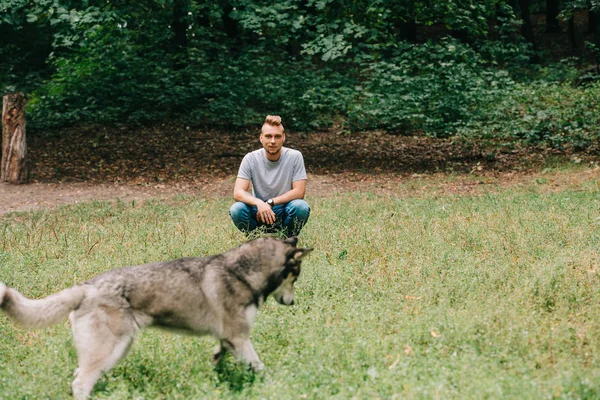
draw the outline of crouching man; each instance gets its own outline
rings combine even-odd
[[[304,199],[305,194],[307,177],[303,157],[300,152],[283,146],[286,138],[280,116],[267,116],[261,129],[260,140],[262,148],[246,154],[241,163],[234,188],[234,202],[229,211],[230,217],[237,228],[246,233],[251,232],[259,227],[264,226],[266,232],[272,233],[282,231],[288,237],[297,236],[308,220],[310,213],[310,207]],[[252,194],[248,191],[252,184]]]

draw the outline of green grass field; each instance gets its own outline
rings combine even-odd
[[[300,245],[316,248],[303,264],[303,272],[296,286],[296,305],[287,308],[270,299],[260,312],[251,338],[266,367],[266,372],[255,375],[229,358],[217,369],[210,362],[214,339],[175,335],[148,329],[139,336],[128,357],[97,383],[93,398],[132,399],[266,398],[271,399],[469,398],[476,399],[600,398],[600,188],[595,180],[550,191],[544,179],[478,196],[443,196],[421,190],[418,197],[349,193],[307,198],[313,210],[309,223],[302,233]],[[230,199],[201,199],[179,196],[167,202],[128,203],[88,203],[45,212],[11,214],[0,220],[0,279],[31,297],[45,296],[111,268],[185,256],[198,256],[222,252],[244,241],[227,217]],[[40,331],[28,331],[13,327],[4,315],[0,315],[0,399],[68,399],[76,359],[68,322]],[[411,192],[409,185],[398,192]]]

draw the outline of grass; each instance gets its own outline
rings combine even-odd
[[[254,344],[266,367],[266,372],[255,375],[229,358],[217,369],[209,363],[214,339],[180,336],[149,329],[140,335],[128,357],[97,383],[94,398],[128,399],[253,398],[288,399],[363,398],[576,398],[600,398],[600,189],[594,179],[552,190],[539,179],[528,184],[471,196],[438,195],[430,180],[431,191],[420,190],[419,197],[348,193],[308,198],[313,211],[300,243],[316,249],[304,262],[302,275],[296,286],[296,305],[287,308],[269,300],[260,312],[252,335]],[[170,201],[139,204],[97,202],[65,207],[52,211],[10,214],[0,221],[0,279],[31,297],[44,296],[114,267],[178,257],[219,253],[244,241],[227,218],[230,199],[202,199],[180,196]],[[4,316],[0,316],[0,399],[68,398],[76,358],[67,322],[41,331],[26,331],[12,326]]]

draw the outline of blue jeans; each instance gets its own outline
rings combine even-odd
[[[310,213],[310,208],[307,202],[301,199],[297,199],[291,201],[286,204],[275,205],[272,209],[276,216],[276,222],[272,225],[268,225],[257,221],[256,217],[257,211],[257,207],[248,205],[242,202],[237,202],[232,205],[229,211],[229,214],[235,226],[242,232],[247,233],[252,231],[261,226],[265,226],[268,232],[274,232],[278,230],[283,230],[287,237],[297,236],[302,228],[308,220]]]

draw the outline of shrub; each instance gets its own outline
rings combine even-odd
[[[514,83],[505,70],[484,69],[484,60],[470,48],[451,38],[447,38],[436,44],[430,43],[419,45],[405,46],[392,61],[382,61],[366,66],[365,73],[367,77],[350,116],[350,120],[356,128],[365,129],[380,128],[410,132],[420,129],[433,136],[447,136],[453,134],[458,127],[468,122],[478,112],[481,103],[493,101]]]
[[[475,138],[495,138],[505,140],[548,145],[555,148],[566,148],[583,149],[600,138],[600,116],[597,112],[600,106],[600,83],[574,89],[570,84],[550,84],[546,82],[537,81],[527,84],[517,84],[497,102],[484,104],[478,118],[472,120],[458,132],[461,136]]]

